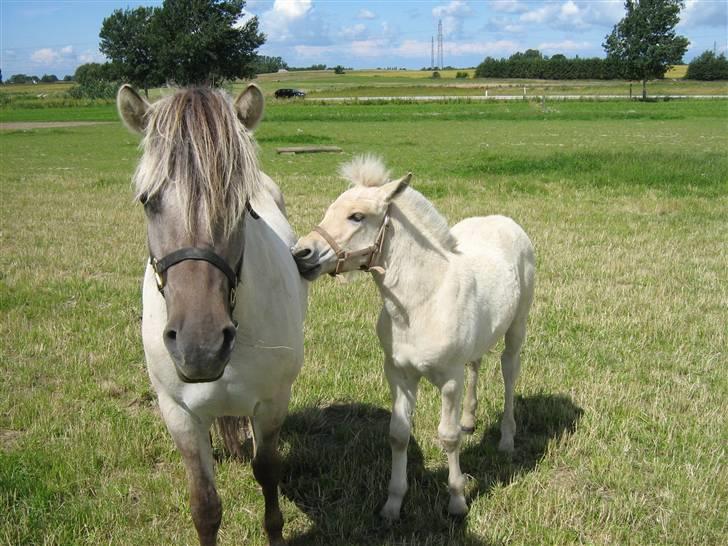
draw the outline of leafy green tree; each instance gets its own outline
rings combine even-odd
[[[162,44],[158,42],[157,35],[154,30],[155,17],[161,8],[139,7],[134,9],[116,10],[108,17],[104,19],[100,33],[100,51],[114,63],[114,69],[120,79],[143,89],[147,97],[149,88],[165,83],[159,63],[159,59],[156,53]]]
[[[345,69],[342,65],[338,65],[334,67],[334,73],[337,74],[345,74]]]
[[[255,16],[242,25],[238,25],[245,5],[245,0],[166,0],[155,18],[153,27],[158,45],[159,65],[166,78],[180,85],[197,84],[214,85],[223,81],[254,76],[254,63],[257,49],[265,42],[265,36],[258,31],[258,21]]]
[[[53,83],[58,81],[58,77],[56,75],[50,74],[44,74],[41,78],[40,82],[47,83]]]
[[[715,80],[728,80],[728,60],[723,53],[717,56],[713,51],[708,50],[704,52],[689,63],[685,79],[714,81]]]
[[[274,73],[281,69],[286,69],[289,67],[281,57],[276,57],[260,55],[256,55],[254,63],[254,70],[256,74]]]
[[[643,85],[642,99],[647,99],[646,83],[648,79],[662,78],[672,65],[679,64],[689,44],[688,38],[676,34],[675,28],[679,21],[679,13],[684,4],[684,0],[625,0],[625,17],[616,24],[610,34],[606,36],[603,44],[609,60],[620,62],[624,72],[624,76],[641,80]]]

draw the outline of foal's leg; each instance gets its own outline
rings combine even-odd
[[[187,475],[190,497],[191,515],[198,534],[199,541],[202,546],[214,546],[222,516],[222,504],[215,488],[212,451],[209,435],[210,423],[201,421],[180,407],[170,399],[160,395],[159,402],[164,420],[182,456]]]
[[[270,546],[281,546],[285,545],[282,535],[283,523],[283,517],[279,507],[278,488],[281,472],[281,463],[277,448],[280,430],[287,411],[287,398],[284,405],[262,402],[256,410],[256,414],[253,418],[253,428],[255,447],[255,452],[252,464],[254,476],[262,488],[265,503],[264,526]]]
[[[505,334],[505,348],[501,356],[501,365],[504,382],[505,397],[504,402],[504,411],[501,424],[501,437],[498,447],[499,451],[512,452],[514,448],[514,437],[516,430],[516,425],[514,417],[514,386],[520,370],[520,351],[526,335],[526,320],[517,318]]]
[[[449,471],[448,484],[450,495],[448,510],[451,515],[458,516],[464,515],[469,511],[464,495],[465,479],[461,472],[459,460],[460,434],[459,418],[464,378],[464,371],[462,366],[457,366],[451,371],[455,372],[443,381],[436,384],[440,390],[442,403],[440,423],[438,429],[439,438],[447,455]]]
[[[481,365],[481,359],[469,362],[466,367],[467,371],[467,384],[465,393],[465,397],[463,405],[463,414],[461,420],[461,429],[464,433],[471,434],[475,431],[476,412],[478,406],[477,395],[478,372]]]
[[[406,472],[407,466],[407,450],[411,431],[412,415],[416,401],[419,375],[395,367],[391,359],[385,357],[384,369],[390,388],[392,400],[392,411],[389,430],[389,437],[392,456],[392,469],[388,492],[388,498],[380,513],[383,518],[396,521],[399,517],[402,502],[408,488]]]

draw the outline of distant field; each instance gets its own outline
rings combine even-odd
[[[455,78],[456,71],[441,71],[442,78],[433,79],[430,71],[393,71],[359,70],[337,75],[330,70],[263,74],[254,80],[271,100],[277,88],[290,87],[305,90],[309,99],[337,97],[379,97],[441,96],[456,97],[513,95],[522,96],[525,92],[528,97],[559,95],[614,95],[630,97],[630,86],[635,97],[641,93],[641,84],[637,82],[588,80],[584,81],[512,80],[472,79],[473,69],[467,71],[470,78]],[[0,121],[17,121],[24,116],[31,120],[41,120],[45,117],[57,115],[52,113],[19,113],[18,110],[68,107],[85,109],[83,114],[103,120],[110,119],[97,107],[112,104],[112,100],[100,101],[69,99],[66,93],[75,84],[63,82],[54,84],[0,86]],[[652,95],[728,95],[728,82],[700,82],[675,79],[669,73],[667,79],[648,83],[648,93]],[[239,82],[228,87],[234,91],[242,89],[246,82]],[[158,88],[150,91],[152,99],[164,92]]]
[[[439,398],[432,387],[422,384],[409,454],[409,483],[401,523],[384,527],[376,513],[385,501],[390,458],[387,437],[389,398],[374,330],[379,300],[369,279],[344,285],[326,278],[312,286],[306,330],[306,358],[280,442],[285,466],[281,488],[286,537],[292,546],[609,545],[725,545],[728,468],[726,463],[728,256],[728,102],[687,100],[664,102],[539,102],[339,105],[273,101],[257,133],[262,167],[282,186],[294,229],[307,233],[346,184],[336,175],[337,166],[357,153],[374,152],[383,155],[395,176],[413,170],[413,182],[453,224],[466,216],[500,213],[515,218],[533,238],[537,254],[537,288],[516,398],[516,451],[511,458],[496,451],[503,395],[496,353],[485,359],[479,380],[480,404],[476,434],[464,440],[461,459],[471,511],[461,522],[447,517],[446,459],[437,442]],[[195,544],[183,466],[159,416],[144,365],[139,330],[139,282],[146,255],[144,214],[131,196],[130,179],[137,162],[139,138],[117,125],[0,132],[0,504],[0,544],[57,546]],[[262,545],[262,497],[248,465],[222,459],[216,467],[224,509],[220,543]],[[11,116],[114,118],[113,105],[81,112],[73,108],[0,110],[3,121]],[[343,154],[277,155],[275,147],[294,144],[341,145]]]

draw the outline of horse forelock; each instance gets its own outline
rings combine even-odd
[[[354,158],[340,167],[339,172],[341,176],[349,181],[352,186],[377,187],[382,185],[390,180],[390,171],[385,167],[384,163],[380,157],[370,154],[366,154]]]
[[[246,202],[254,196],[260,185],[255,142],[239,122],[231,98],[225,92],[206,88],[179,89],[173,94],[158,101],[150,107],[147,129],[142,145],[144,152],[134,177],[137,195],[152,198],[168,187],[176,191],[184,216],[185,227],[191,233],[201,226],[211,237],[218,229],[227,236],[235,227],[244,213]]]

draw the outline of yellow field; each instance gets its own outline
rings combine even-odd
[[[675,79],[684,78],[687,72],[687,65],[676,65],[669,70],[665,75],[666,78]]]

